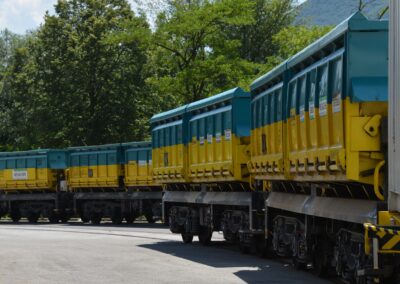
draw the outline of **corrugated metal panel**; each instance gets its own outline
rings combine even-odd
[[[39,149],[37,150],[26,151],[10,152],[4,152],[0,153],[0,169],[10,168],[14,168],[14,167],[6,166],[6,164],[18,163],[15,168],[39,168],[62,169],[66,169],[67,165],[66,151],[62,150],[48,149]],[[43,160],[44,162],[40,164],[35,164],[29,163],[33,160]]]
[[[180,107],[161,113],[157,114],[152,117],[150,121],[152,124],[156,122],[169,119],[174,117],[183,115],[185,113],[187,105],[185,105]]]
[[[286,69],[287,61],[285,61],[273,69],[269,72],[262,76],[258,78],[251,84],[250,88],[252,92],[252,98],[253,96],[253,91],[261,87],[282,74]]]
[[[197,101],[189,104],[187,108],[187,111],[194,111],[194,110],[213,105],[226,101],[227,101],[235,97],[249,97],[249,94],[244,91],[240,88],[235,88],[226,91],[222,93]]]
[[[124,153],[124,163],[125,185],[129,187],[146,186],[153,186],[152,169],[152,150],[150,142],[133,142],[131,143],[126,143],[122,144]]]
[[[400,0],[390,0],[390,17],[389,40],[389,156],[389,210],[400,211],[400,177],[399,173],[400,163],[400,85]]]
[[[288,68],[290,68],[305,60],[333,42],[341,36],[348,31],[364,31],[383,30],[387,30],[387,21],[369,21],[361,12],[357,12],[343,22],[330,32],[317,41],[306,48],[297,54],[292,57],[288,64]]]

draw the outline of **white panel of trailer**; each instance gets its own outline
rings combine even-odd
[[[391,0],[389,11],[390,15],[389,32],[389,117],[388,121],[389,127],[389,162],[388,166],[389,170],[389,210],[400,211],[400,0]]]

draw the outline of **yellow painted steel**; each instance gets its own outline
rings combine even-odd
[[[338,97],[334,102],[327,104],[323,103],[319,108],[310,106],[310,111],[304,111],[300,110],[300,114],[296,114],[293,107],[286,122],[278,122],[252,130],[251,137],[252,144],[251,148],[252,156],[248,167],[255,178],[267,180],[286,179],[302,181],[353,181],[372,185],[378,181],[378,187],[382,186],[383,177],[381,172],[374,174],[376,167],[385,159],[381,149],[381,139],[379,130],[382,118],[387,114],[387,103],[380,102],[354,103],[348,99],[342,100]]]
[[[368,256],[372,251],[372,247],[371,243],[373,238],[377,238],[379,241],[379,253],[392,254],[400,254],[400,214],[397,212],[384,211],[380,211],[378,214],[379,225],[375,225],[368,223],[364,224],[365,234],[365,252]]]
[[[238,181],[249,182],[249,175],[247,167],[247,163],[250,157],[250,137],[237,137],[229,130],[223,135],[218,135],[214,138],[211,134],[206,137],[202,137],[198,140],[193,137],[188,147],[189,151],[189,177],[192,182],[208,182],[231,181]]]
[[[8,169],[0,170],[0,188],[5,191],[16,191],[14,190],[22,191],[27,190],[25,191],[41,190],[45,189],[48,190],[56,190],[57,182],[57,171],[46,168],[28,168],[26,169]],[[13,173],[13,171],[24,171],[24,179],[17,179]]]
[[[396,226],[400,227],[400,214],[399,212],[383,211],[379,211],[378,214],[379,225],[382,226]]]
[[[334,111],[331,104],[327,104],[325,100],[320,103],[320,107],[296,115],[292,108],[292,114],[288,121],[287,131],[289,138],[289,146],[287,155],[288,173],[294,180],[345,180],[344,165],[344,160],[343,117],[343,107],[341,101]]]
[[[384,201],[385,199],[384,195],[380,192],[380,178],[379,180],[380,172],[381,168],[385,165],[385,161],[380,161],[382,162],[379,162],[374,171],[374,191],[376,196],[379,200]]]
[[[103,187],[119,187],[119,177],[123,175],[123,166],[115,164],[113,165],[96,165],[86,166],[72,167],[68,169],[67,174],[68,185],[72,188]]]
[[[373,171],[377,165],[381,161],[380,136],[379,132],[374,131],[373,135],[368,131],[375,127],[379,127],[380,122],[375,116],[385,114],[385,106],[379,106],[374,109],[370,108],[367,104],[351,103],[349,99],[343,101],[338,101],[319,108],[315,108],[312,115],[307,111],[302,119],[301,115],[293,115],[288,120],[287,132],[289,137],[289,146],[287,155],[290,175],[294,180],[328,181],[349,180],[372,184],[374,180]],[[369,124],[373,125],[370,129]]]
[[[151,163],[143,162],[129,161],[128,164],[124,164],[125,171],[124,169],[125,176],[125,180],[124,178],[125,185],[129,187],[140,186],[156,186],[156,185],[153,179],[153,174],[152,165]]]
[[[283,128],[285,124],[281,121],[252,130],[251,135],[251,161],[249,164],[249,168],[252,174],[258,179],[280,179],[284,178],[284,149],[285,149]]]
[[[167,183],[184,182],[188,182],[186,171],[187,160],[187,149],[182,143],[177,145],[169,146],[165,147],[153,148],[152,152],[153,162],[153,176],[157,183]]]
[[[379,131],[375,131],[374,127],[380,128],[380,120],[376,119],[378,115],[383,117],[387,115],[387,103],[351,103],[349,99],[345,103],[346,111],[344,118],[346,133],[345,131],[346,144],[350,146],[346,148],[346,161],[347,177],[349,180],[353,180],[364,183],[374,184],[374,170],[380,162],[384,160],[384,156],[381,150],[381,137]],[[371,125],[375,125],[367,128],[364,127]],[[379,180],[383,181],[383,175]]]

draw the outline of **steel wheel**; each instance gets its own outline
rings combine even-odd
[[[200,231],[198,237],[200,243],[205,246],[210,245],[212,237],[212,233],[213,233],[210,228],[202,226],[200,229]]]
[[[49,216],[48,217],[49,222],[52,223],[57,223],[59,222],[59,218],[58,218],[57,214],[53,214],[55,213],[52,214]]]
[[[306,268],[306,264],[298,260],[297,257],[293,257],[292,260],[293,267],[297,270],[304,270]]]
[[[63,212],[65,213],[61,213],[59,217],[59,220],[63,223],[67,223],[69,221],[70,217],[67,213]]]
[[[86,217],[82,215],[83,216],[80,216],[81,221],[84,223],[89,223],[90,222],[90,218]]]
[[[112,223],[117,225],[121,224],[123,220],[122,216],[114,215],[113,217],[112,215],[111,221],[112,219]]]
[[[153,217],[153,213],[152,212],[148,212],[144,214],[146,219],[148,223],[152,224],[156,222],[155,221]]]
[[[100,224],[102,219],[102,216],[99,214],[92,214],[91,219],[91,223],[94,224]]]
[[[37,223],[37,222],[39,218],[39,214],[34,213],[30,213],[27,218],[30,224],[31,223]]]
[[[18,223],[20,221],[21,217],[22,216],[18,213],[14,212],[15,213],[11,213],[11,218],[13,222],[14,223]]]
[[[239,246],[240,252],[244,254],[249,254],[250,252],[250,247],[247,245],[241,242],[240,241]]]
[[[131,224],[135,221],[136,218],[137,217],[132,214],[127,214],[126,216],[125,214],[125,219],[126,223]]]
[[[193,239],[193,234],[187,233],[183,233],[181,234],[182,238],[182,239],[185,244],[189,244],[192,243]]]

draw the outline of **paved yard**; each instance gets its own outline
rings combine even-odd
[[[119,227],[110,224],[96,226],[88,225],[84,226],[72,223],[55,225],[44,224],[30,225],[22,223],[18,225],[3,223],[0,226],[0,283],[137,283],[205,283],[209,284],[222,283],[331,283],[314,277],[311,273],[296,271],[290,266],[282,262],[263,259],[250,255],[243,255],[235,248],[226,244],[217,233],[213,239],[213,245],[205,248],[196,242],[188,246],[180,242],[180,236],[171,234],[168,229],[161,225],[137,224]]]

